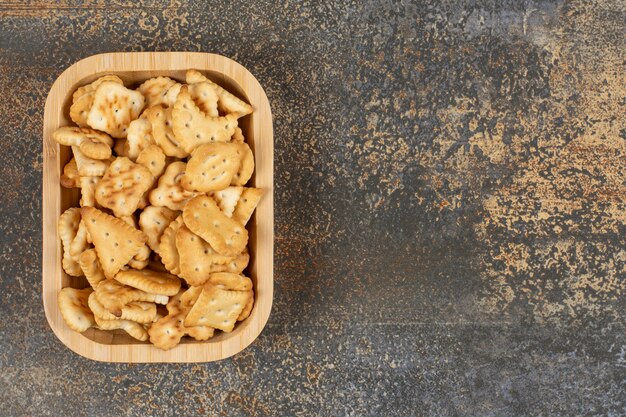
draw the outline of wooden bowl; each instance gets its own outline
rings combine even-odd
[[[251,73],[235,61],[216,54],[176,52],[147,52],[143,53],[109,53],[88,57],[67,68],[54,83],[46,99],[43,128],[43,273],[43,300],[46,317],[53,331],[64,344],[79,355],[98,361],[138,363],[147,362],[203,362],[219,360],[235,354],[247,347],[257,338],[268,320],[273,298],[273,131],[271,113],[268,100],[261,86]],[[186,69],[198,69],[212,80],[251,104],[255,108],[253,113],[239,120],[244,135],[255,155],[256,170],[249,184],[264,189],[264,195],[247,227],[250,233],[249,247],[251,258],[246,273],[253,281],[255,289],[255,305],[249,317],[236,325],[232,333],[219,332],[215,337],[203,342],[183,339],[180,345],[168,351],[159,350],[147,342],[139,342],[122,331],[107,332],[91,328],[82,334],[69,329],[62,318],[57,303],[57,295],[62,288],[69,286],[79,288],[89,286],[85,279],[68,276],[61,267],[61,243],[57,236],[57,221],[63,211],[72,206],[78,206],[79,190],[62,188],[59,179],[63,168],[70,158],[70,148],[59,146],[52,138],[52,133],[59,127],[72,124],[69,114],[73,90],[106,74],[117,74],[127,86],[134,87],[150,77],[162,75],[184,82]]]

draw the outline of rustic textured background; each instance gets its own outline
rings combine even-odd
[[[626,96],[625,59],[626,3],[622,1],[335,1],[326,4],[264,1],[221,4],[138,1],[45,1],[0,2],[0,408],[1,415],[261,415],[424,415],[557,416],[626,414],[626,237]],[[256,343],[233,358],[216,363],[192,365],[111,365],[88,361],[67,350],[50,331],[41,304],[41,134],[44,102],[50,86],[63,69],[83,57],[104,51],[212,51],[239,60],[265,87],[274,114],[276,150],[276,225],[275,302],[270,322]]]

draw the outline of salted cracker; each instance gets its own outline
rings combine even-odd
[[[172,117],[172,109],[161,105],[148,108],[145,113],[147,119],[151,123],[152,135],[157,145],[159,145],[167,156],[182,158],[186,157],[189,153],[181,147],[178,139],[174,134],[172,128],[173,124]]]
[[[135,161],[141,151],[147,147],[157,143],[152,135],[152,125],[148,119],[142,117],[131,122],[128,127],[126,140],[124,148],[125,156],[134,161]]]
[[[142,165],[134,163],[129,159],[125,157],[118,157],[113,161],[96,187],[96,201],[103,207],[111,209],[116,216],[129,216],[137,210],[138,204],[142,196],[148,189],[152,182],[152,176],[149,170]]]
[[[237,171],[233,177],[231,184],[234,185],[245,185],[250,179],[254,171],[255,165],[254,156],[250,148],[247,143],[243,142],[244,143],[237,143],[237,151],[240,163]]]
[[[162,263],[169,272],[175,275],[180,274],[179,259],[179,254],[176,245],[176,234],[178,230],[183,224],[183,219],[181,215],[166,227],[161,237],[159,248],[159,255],[160,253]]]
[[[135,301],[150,302],[161,304],[166,304],[168,301],[168,296],[152,294],[146,292],[123,284],[114,279],[106,279],[98,284],[95,290],[96,296],[99,302],[109,311],[117,317],[121,317],[123,307],[128,304]]]
[[[60,178],[60,182],[63,187],[68,188],[80,188],[80,183],[78,171],[75,158],[73,156],[69,162],[65,165],[63,169],[63,173]]]
[[[192,231],[208,242],[215,251],[223,255],[234,256],[242,252],[246,245],[248,240],[248,233],[243,225],[223,214],[213,199],[207,196],[198,196],[188,202],[183,211],[183,217],[185,225]]]
[[[94,290],[100,282],[106,279],[103,271],[97,256],[95,249],[88,249],[80,254],[79,259],[79,264],[82,270],[84,275],[91,286]]]
[[[191,153],[195,148],[204,143],[221,142],[229,142],[237,126],[237,117],[231,114],[221,117],[211,117],[203,113],[193,100],[186,86],[183,86],[177,98],[172,111],[172,124],[173,132],[179,144],[187,153]]]
[[[118,272],[115,277],[117,281],[128,286],[142,290],[149,293],[168,296],[172,296],[177,294],[181,286],[181,280],[176,276],[171,274],[153,271],[145,269],[141,270],[134,270],[130,269]]]
[[[213,192],[212,196],[218,205],[220,209],[227,217],[231,217],[243,192],[243,187],[239,186],[231,186],[218,191]]]
[[[76,236],[81,218],[80,209],[73,207],[66,210],[59,218],[57,228],[59,237],[62,243],[63,249],[62,267],[68,275],[75,276],[80,276],[83,274],[79,264],[71,257],[70,248],[72,242]]]
[[[84,207],[80,210],[92,240],[105,276],[112,278],[125,265],[134,257],[145,244],[147,237],[140,231],[134,228],[121,220],[92,207]]]
[[[189,84],[204,82],[211,84],[216,91],[218,96],[218,107],[221,112],[228,114],[235,114],[238,118],[246,115],[252,113],[253,109],[251,105],[240,99],[217,84],[212,82],[198,71],[196,70],[188,70],[186,74],[186,82]]]
[[[243,291],[229,290],[213,284],[210,281],[204,285],[201,294],[187,315],[183,323],[186,326],[205,326],[219,329],[227,333],[232,331],[238,318],[246,306],[251,296],[251,291]]]
[[[96,89],[102,82],[107,81],[123,84],[123,82],[117,75],[107,75],[97,79],[91,83],[78,88],[73,94],[73,102],[70,108],[70,117],[79,127],[87,127],[87,116],[93,104]]]
[[[143,108],[146,101],[140,92],[131,90],[118,83],[108,81],[104,81],[95,89],[94,101],[87,116],[87,124],[93,128],[107,133],[113,137],[118,138],[126,138],[128,127],[131,121],[137,119]]]
[[[235,258],[221,255],[214,251],[208,243],[199,236],[192,232],[183,224],[176,233],[176,247],[179,258],[179,274],[189,285],[196,286],[204,284],[208,279],[212,272],[224,271],[228,270],[226,264],[232,261]]]
[[[112,160],[99,160],[87,157],[80,149],[78,146],[72,146],[72,151],[77,165],[77,169],[80,176],[101,177],[103,176],[107,168],[110,164]]]
[[[142,93],[146,100],[146,106],[149,107],[161,104],[170,105],[168,94],[168,91],[178,83],[174,80],[168,77],[162,76],[151,78],[142,83],[136,90]]]
[[[186,171],[181,180],[181,186],[187,190],[205,192],[224,189],[229,186],[240,165],[239,145],[231,143],[209,143],[198,146],[193,152],[187,164]]]
[[[232,219],[245,226],[248,222],[257,206],[263,194],[263,190],[258,188],[244,188],[242,194],[232,215]]]
[[[164,230],[174,220],[180,215],[180,212],[172,210],[166,207],[148,206],[141,213],[139,219],[139,227],[147,237],[147,243],[150,248],[157,253],[159,253],[160,240]]]
[[[121,313],[120,317],[115,316],[100,303],[97,298],[95,292],[89,294],[88,305],[95,317],[104,320],[130,320],[141,324],[146,323],[151,323],[157,319],[157,311],[156,304],[151,302],[138,302],[140,301],[131,302],[121,308]]]
[[[81,333],[92,327],[95,323],[94,316],[88,306],[88,296],[94,291],[90,288],[82,289],[77,289],[66,287],[61,290],[58,295],[58,307],[65,322],[71,329]]]
[[[114,330],[121,329],[123,330],[132,337],[138,340],[143,341],[148,340],[148,334],[145,328],[140,324],[133,321],[127,320],[104,320],[98,317],[94,317],[96,324],[100,329],[105,330]]]
[[[154,206],[167,207],[172,210],[182,210],[188,200],[200,194],[199,192],[189,191],[185,189],[181,186],[181,180],[186,170],[187,164],[181,161],[177,161],[168,165],[165,171],[159,179],[157,188],[151,191],[149,195],[150,204]]]

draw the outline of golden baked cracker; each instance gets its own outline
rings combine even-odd
[[[242,143],[245,141],[242,130],[240,127],[237,127],[231,139],[231,142],[236,143]]]
[[[136,211],[140,199],[150,186],[152,181],[152,176],[149,170],[142,165],[134,163],[129,159],[125,157],[118,157],[113,161],[96,187],[96,200],[101,206],[112,209],[116,216],[128,216]]]
[[[148,206],[141,213],[139,219],[139,224],[140,228],[148,238],[147,243],[150,248],[157,253],[159,253],[160,240],[164,230],[170,223],[180,215],[180,212],[172,210],[166,207]]]
[[[84,221],[80,220],[76,234],[70,245],[70,254],[75,261],[79,262],[79,257],[85,250],[89,248],[90,244],[87,229]]]
[[[115,277],[116,280],[121,283],[144,291],[153,294],[172,296],[177,294],[181,286],[181,281],[177,276],[166,273],[162,273],[143,269],[145,270],[124,270],[119,272]]]
[[[188,70],[186,74],[186,81],[188,84],[192,84],[200,82],[207,82],[214,87],[218,95],[218,107],[221,112],[228,114],[235,114],[239,117],[252,113],[253,109],[252,106],[246,103],[220,86],[212,82],[198,71],[196,70]]]
[[[124,151],[131,160],[135,161],[141,151],[147,147],[157,144],[152,135],[152,125],[147,118],[140,118],[132,121],[129,125],[127,132],[127,136]]]
[[[95,323],[94,316],[88,306],[88,296],[94,291],[90,288],[82,289],[77,289],[66,287],[61,290],[58,295],[58,307],[65,322],[71,329],[81,333],[92,327]]]
[[[60,182],[63,187],[68,188],[80,188],[80,184],[78,170],[75,159],[73,156],[70,161],[65,165],[63,169],[63,173],[60,178]]]
[[[116,316],[106,309],[97,299],[95,292],[92,292],[88,298],[88,305],[95,317],[105,320],[130,320],[141,324],[146,323],[151,323],[157,318],[157,311],[156,304],[149,302],[132,302],[122,307],[120,317]]]
[[[238,153],[238,145],[231,143],[208,143],[199,146],[195,149],[187,164],[186,171],[180,182],[181,186],[187,190],[204,192],[223,189],[230,184],[240,165],[240,157]]]
[[[250,291],[249,300],[240,314],[237,319],[237,321],[242,321],[249,317],[254,305],[254,295],[252,291]]]
[[[248,265],[250,257],[247,247],[246,247],[243,252],[238,255],[224,265],[226,267],[225,272],[239,273],[243,272]],[[220,271],[213,271],[216,272],[222,272]]]
[[[178,161],[172,163],[167,166],[165,171],[158,181],[158,186],[150,192],[149,197],[150,204],[154,206],[167,207],[172,210],[182,210],[188,200],[200,194],[201,193],[185,190],[180,183],[181,179],[185,173],[187,163]]]
[[[166,157],[160,147],[156,145],[152,145],[143,149],[136,158],[136,162],[146,167],[151,173],[154,179],[155,180],[159,178],[162,174],[165,169],[166,165]]]
[[[153,138],[157,145],[159,145],[167,156],[182,158],[188,156],[188,152],[181,147],[178,139],[174,134],[172,130],[172,109],[161,105],[151,107],[145,111],[147,119],[151,124]]]
[[[111,278],[109,278],[99,283],[95,290],[96,296],[99,302],[109,311],[117,317],[121,316],[123,307],[128,304],[135,301],[152,302],[159,304],[166,304],[168,301],[168,296],[146,293],[146,292],[123,284]]]
[[[224,289],[210,283],[203,285],[202,293],[187,315],[183,323],[186,326],[207,326],[222,330],[227,333],[233,330],[235,323],[247,304],[251,295],[251,291],[236,291]]]
[[[218,96],[217,92],[213,86],[207,82],[201,82],[188,85],[188,90],[190,95],[201,111],[209,117],[219,117],[218,104]]]
[[[168,89],[166,94],[164,98],[163,97],[163,102],[162,104],[166,106],[171,108],[174,105],[178,95],[183,85],[184,84],[178,83],[177,83]]]
[[[106,279],[103,271],[97,256],[95,249],[88,249],[81,253],[79,257],[79,264],[85,276],[91,287],[95,289],[98,284],[102,281]]]
[[[111,158],[111,146],[113,146],[113,140],[107,134],[90,129],[77,127],[67,126],[58,129],[52,134],[53,139],[63,146],[77,146],[85,156],[89,158],[99,160]]]
[[[189,230],[184,224],[178,230],[176,234],[176,247],[179,258],[179,276],[185,279],[188,284],[195,286],[204,284],[208,279],[212,272],[227,271],[226,263],[230,262],[233,258],[220,255],[214,251],[208,243],[203,239]]]
[[[206,143],[219,142],[229,142],[237,126],[237,116],[229,114],[223,117],[212,117],[205,115],[195,103],[188,91],[187,86],[183,86],[177,98],[172,111],[172,124],[173,132],[179,144],[186,152],[190,153],[198,146]]]
[[[251,279],[242,275],[233,273],[225,272],[221,272],[217,273],[214,273],[209,276],[208,282],[222,289],[237,291],[251,291],[253,286]]]
[[[168,90],[178,82],[168,77],[160,76],[158,77],[150,78],[142,83],[137,89],[146,99],[146,106],[150,107],[155,105],[164,104],[166,99]]]
[[[179,259],[179,254],[176,245],[176,234],[178,230],[183,224],[182,214],[167,226],[162,234],[159,249],[159,253],[163,264],[169,272],[175,275],[180,274]]]
[[[118,76],[112,75],[108,75],[101,77],[89,84],[78,88],[73,94],[73,103],[70,109],[70,118],[78,125],[85,128],[87,125],[87,116],[93,103],[95,91],[98,85],[105,81],[109,81],[116,82],[123,85],[123,81]]]
[[[250,179],[254,171],[255,164],[254,160],[254,156],[249,146],[245,143],[238,143],[238,154],[240,162],[238,169],[232,180],[232,185],[245,185]]]
[[[117,83],[109,81],[104,81],[95,89],[94,101],[87,117],[87,124],[93,128],[107,133],[113,137],[118,138],[126,138],[128,127],[131,121],[137,119],[144,106],[145,100],[143,96],[140,92],[131,90]]]
[[[152,324],[148,330],[150,337],[150,342],[156,347],[163,350],[168,350],[178,345],[182,337],[187,334],[197,340],[206,340],[213,336],[215,329],[204,326],[199,326],[187,327],[183,325],[183,321],[189,310],[202,291],[202,287],[192,287],[187,290],[181,289],[179,293],[170,299],[167,305],[168,315],[158,320]]]
[[[84,207],[80,210],[96,250],[101,265],[106,276],[111,278],[125,265],[133,258],[146,242],[147,238],[142,232],[132,227],[123,221],[92,207]]]
[[[222,211],[227,217],[231,217],[242,194],[243,190],[243,186],[231,186],[221,190],[213,192],[212,196]]]
[[[79,180],[81,191],[81,198],[79,203],[82,208],[87,206],[94,207],[96,206],[95,191],[97,185],[101,179],[101,177],[95,176],[80,176]]]
[[[263,194],[263,190],[258,188],[244,188],[241,196],[233,213],[232,218],[234,220],[245,226],[251,217],[259,202]]]
[[[136,270],[141,270],[147,267],[149,263],[149,259],[151,252],[150,248],[146,245],[143,245],[135,256],[128,262],[128,266]]]
[[[72,151],[77,165],[77,169],[80,176],[100,177],[103,176],[107,168],[110,164],[112,160],[98,160],[87,157],[83,153],[78,146],[72,146]]]
[[[223,255],[234,256],[242,252],[246,245],[248,240],[248,232],[240,223],[224,215],[211,197],[205,196],[198,196],[188,202],[183,211],[183,217],[185,225],[193,232],[201,237],[208,242],[215,251]]]
[[[99,329],[106,330],[113,330],[122,329],[132,337],[138,340],[143,341],[148,340],[148,334],[145,328],[140,324],[133,321],[117,319],[118,320],[104,320],[98,317],[94,317],[97,325]]]
[[[59,218],[57,227],[59,237],[62,242],[63,250],[62,267],[68,275],[75,276],[80,276],[83,274],[79,264],[75,261],[71,255],[70,250],[71,243],[75,238],[81,219],[80,209],[74,207],[66,210]]]

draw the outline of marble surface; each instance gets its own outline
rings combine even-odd
[[[310,415],[337,416],[557,416],[626,414],[626,237],[626,89],[624,81],[626,4],[622,1],[404,1],[259,2],[53,1],[0,2],[0,415],[140,416],[219,415],[229,416]],[[41,300],[41,232],[42,118],[46,93],[62,70],[81,58],[103,51],[215,51],[245,65],[264,86],[274,113],[276,201],[275,299],[269,323],[255,344],[234,357],[217,363],[132,365],[99,363],[80,358],[62,345],[48,327]]]

